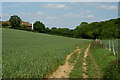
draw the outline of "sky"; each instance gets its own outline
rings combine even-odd
[[[120,0],[1,0],[4,2],[29,2],[27,1],[32,2],[118,2]]]
[[[64,28],[68,28],[72,29],[74,28],[82,22],[87,22],[89,23],[99,21],[104,21],[106,20],[118,18],[118,2],[8,2],[5,0],[6,2],[2,2],[1,6],[2,4],[2,20],[5,21],[9,19],[11,15],[17,15],[24,21],[31,22],[29,23],[34,23],[35,21],[39,21],[43,22],[45,26],[51,28],[51,27]]]

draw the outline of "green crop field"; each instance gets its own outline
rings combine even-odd
[[[91,41],[92,40],[82,39],[69,38],[67,37],[55,36],[46,34],[36,33],[24,31],[7,29],[3,29],[2,33],[3,37],[3,43],[2,41],[3,47],[2,45],[3,49],[2,55],[3,61],[2,69],[3,71],[3,78],[42,78],[46,76],[47,74],[51,73],[56,70],[59,65],[63,64],[65,59],[68,54],[74,50],[76,46],[80,46],[82,48],[86,48],[87,46]],[[52,68],[53,67],[55,68]]]
[[[57,76],[55,75],[51,75],[55,72],[58,74],[66,73],[65,71],[61,73],[60,71],[65,70],[63,69],[65,68],[59,68],[60,66],[69,68],[72,64],[74,67],[73,69],[65,69],[66,70],[68,70],[69,74],[69,78],[103,78],[103,77],[107,78],[112,77],[107,75],[111,75],[111,73],[116,73],[112,75],[113,79],[117,74],[115,70],[119,68],[114,67],[116,64],[110,66],[114,66],[109,68],[109,64],[113,64],[112,61],[118,60],[117,59],[117,57],[113,55],[112,51],[109,51],[104,48],[103,45],[102,45],[96,41],[88,39],[69,38],[67,37],[57,36],[39,33],[25,31],[9,29],[3,29],[2,32],[2,74],[3,78],[49,78],[49,76]],[[66,59],[68,59],[68,62],[69,64],[66,63]],[[64,78],[68,76],[62,77],[63,75],[62,74],[61,78]],[[89,43],[91,46],[88,48]],[[69,72],[69,70],[70,70],[72,71]],[[57,71],[58,69],[58,72],[55,71]],[[78,54],[79,52],[79,56]],[[70,55],[71,53],[71,57]]]
[[[0,28],[0,80],[2,77],[2,28]]]

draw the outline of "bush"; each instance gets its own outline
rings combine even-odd
[[[109,79],[116,80],[120,80],[120,69],[119,64],[120,66],[120,60],[118,60],[110,62],[106,68],[105,67],[105,71],[103,77],[105,79]]]
[[[23,30],[27,30],[27,26],[23,24],[21,24],[19,28],[18,26],[18,29]]]
[[[3,28],[10,28],[10,24],[7,22],[3,22],[2,25]]]

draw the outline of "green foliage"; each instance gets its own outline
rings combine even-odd
[[[2,25],[3,28],[9,28],[10,26],[11,25],[7,22],[3,22]]]
[[[111,62],[105,67],[105,69],[103,77],[105,79],[109,79],[116,80],[120,80],[120,69],[119,64],[120,66],[120,60],[116,60]]]
[[[16,15],[12,15],[14,16],[11,16],[9,20],[11,27],[11,28],[16,29],[18,29],[20,26],[22,20],[21,19],[21,18]]]
[[[72,30],[71,30],[68,28],[60,28],[52,27],[51,29],[47,28],[46,30],[47,32],[45,33],[56,35],[63,36],[72,37],[73,33],[72,35]]]
[[[87,44],[91,41],[90,40],[80,39],[71,38],[59,36],[56,36],[45,34],[29,32],[24,31],[7,29],[3,29],[3,40],[2,45],[3,43],[2,50],[2,57],[3,61],[2,64],[3,78],[41,78],[45,77],[48,73],[51,73],[57,69],[59,65],[63,64],[65,59],[68,54],[72,52],[72,51],[77,45],[83,47],[85,43],[86,44]]]
[[[112,38],[120,38],[119,35],[118,29],[119,31],[118,25],[119,21],[118,23],[118,19],[111,19],[111,20],[99,22],[95,22],[85,25],[81,26],[77,26],[74,30],[74,37],[78,37],[79,39],[79,37],[92,39],[101,38],[99,39]]]
[[[111,64],[111,61],[113,61],[117,59],[117,57],[112,55],[112,52],[110,52],[106,50],[105,51],[105,47],[104,49],[101,44],[97,42],[93,41],[91,44],[91,46],[87,57],[86,60],[87,65],[86,66],[87,70],[86,73],[89,77],[90,78],[103,78],[107,77],[107,79],[110,74],[111,78],[110,76],[109,79],[114,78],[111,76],[114,76],[115,79],[115,77],[118,78],[119,76],[117,72],[118,68],[114,68],[113,70],[112,66],[111,68],[109,64],[113,65],[113,64],[117,64],[115,63]],[[78,60],[77,61],[76,66],[75,64],[74,68],[70,74],[70,78],[83,78],[83,72],[82,65],[84,53],[86,49],[88,46],[88,44],[84,44],[83,49],[82,47],[82,52],[81,52]]]
[[[27,25],[21,24],[19,28],[21,30],[27,30],[27,28],[28,30]]]
[[[34,26],[34,30],[39,32],[44,33],[45,31],[45,27],[43,23],[39,21],[37,21],[33,24]]]
[[[82,26],[80,27],[84,26],[89,24],[86,22],[81,22],[80,26]]]
[[[2,28],[0,26],[0,79],[2,79],[2,36],[3,38],[2,33]]]
[[[100,76],[102,79],[104,74],[105,75],[104,73],[105,71],[105,69],[111,61],[117,60],[117,57],[113,55],[113,53],[109,51],[107,51],[104,47],[103,48],[101,44],[95,41],[94,40],[91,44],[90,51],[91,56],[92,55],[96,62],[96,64],[100,67],[98,67],[101,73]],[[91,72],[90,74],[91,71],[88,71],[88,72],[91,76]],[[95,75],[96,75],[96,73],[92,74]],[[90,66],[89,64],[88,67]],[[90,58],[89,56],[88,58]],[[88,63],[90,63],[89,61]],[[92,64],[91,63],[91,65],[92,65]],[[89,67],[89,69],[90,69],[90,68]],[[91,67],[91,69],[92,69],[92,68]],[[93,68],[93,70],[94,70],[94,69]]]
[[[70,58],[69,62],[72,63],[74,63],[75,59],[76,60],[78,53],[74,53]]]
[[[70,75],[70,78],[83,78],[82,74],[83,75],[82,63],[83,61],[84,52],[88,46],[88,44],[91,42],[86,42],[86,44],[85,42],[83,46],[79,45],[79,46],[82,50],[77,61],[75,67],[74,65],[74,69],[71,71]]]
[[[113,39],[120,38],[120,33],[119,29],[120,29],[118,26],[120,23],[120,18],[116,19],[112,19],[107,21],[96,22],[93,22],[89,24],[86,22],[81,22],[81,24],[77,26],[75,26],[77,27],[73,30],[66,28],[60,28],[52,27],[51,29],[47,28],[45,28],[45,26],[42,22],[38,21],[37,21],[32,25],[34,25],[34,29],[33,31],[37,31],[37,32],[50,34],[63,36],[72,37],[78,38],[93,39]],[[25,27],[21,26],[23,27],[20,27],[21,20],[20,17],[16,16],[18,15],[14,15],[9,19],[11,27],[12,28],[17,29],[26,30]],[[32,30],[26,29],[29,31],[30,31]],[[3,25],[7,25],[9,24],[5,24]]]

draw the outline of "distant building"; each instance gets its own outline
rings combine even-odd
[[[8,21],[0,21],[0,24],[5,23],[9,23],[10,25],[10,22]]]
[[[28,29],[31,29],[32,31],[32,24],[31,24],[28,22],[23,22],[20,24],[26,25]]]
[[[24,22],[24,21],[20,24],[26,25],[28,29],[34,30],[33,29],[33,24],[28,23],[30,22]],[[10,25],[10,22],[8,21],[0,21],[1,26],[3,22],[4,23],[9,23]]]
[[[6,24],[10,25],[10,22],[8,21],[0,21],[0,27],[2,27],[2,23],[8,23]]]

